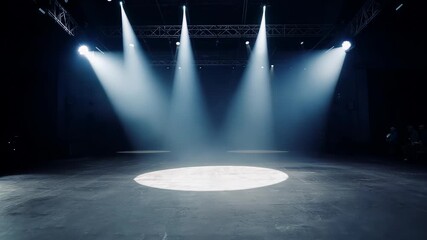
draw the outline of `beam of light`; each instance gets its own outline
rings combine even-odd
[[[270,149],[274,148],[271,98],[270,87],[270,68],[265,66],[269,66],[265,19],[265,10],[264,8],[261,24],[254,48],[251,53],[249,61],[244,73],[241,84],[232,102],[227,116],[224,134],[228,145],[232,148],[265,149]]]
[[[159,84],[159,80],[153,72],[148,59],[135,34],[123,7],[121,7],[122,24],[123,34],[124,67],[125,73],[119,81],[123,84],[124,88],[121,93],[122,97],[113,99],[113,101],[126,101],[126,112],[120,117],[126,120],[127,128],[132,130],[129,133],[135,148],[139,149],[149,147],[158,147],[162,145],[165,132],[164,127],[166,125],[167,109],[167,103],[165,94],[163,87]]]
[[[183,12],[182,29],[180,39],[180,46],[178,49],[177,64],[175,70],[174,81],[172,93],[171,107],[168,137],[169,147],[176,152],[185,151],[201,150],[208,146],[208,137],[210,129],[205,110],[205,106],[200,92],[199,81],[198,77],[188,30],[185,8],[184,7]]]
[[[191,167],[171,169],[164,170],[145,173],[134,178],[134,181],[142,185],[154,188],[171,190],[186,191],[231,191],[249,189],[264,187],[280,183],[288,179],[288,175],[284,172],[272,169],[247,166],[203,166],[199,167]]]
[[[334,48],[326,51],[314,52],[297,56],[288,63],[291,67],[281,70],[281,72],[276,72],[275,84],[275,109],[278,109],[276,119],[280,124],[277,130],[277,134],[280,135],[281,147],[294,150],[318,150],[322,141],[322,136],[325,128],[326,120],[329,109],[345,58],[346,54],[341,48]]]
[[[158,85],[154,76],[144,57],[140,47],[124,11],[122,7],[124,58],[110,53],[106,54],[94,54],[87,57],[90,63],[107,94],[123,126],[135,149],[158,147],[162,146],[163,127],[165,123],[166,113],[165,114],[166,104],[161,89]],[[129,46],[129,43],[133,43],[134,47]]]

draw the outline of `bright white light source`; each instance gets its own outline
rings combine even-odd
[[[398,11],[403,5],[404,4],[401,4],[394,10]]]
[[[271,65],[271,68],[274,68],[274,65]]]
[[[83,45],[79,47],[78,50],[79,54],[81,55],[85,55],[89,53],[89,48],[85,45]]]
[[[303,45],[305,43],[302,41],[301,40],[300,45]]]
[[[177,40],[176,45],[179,46],[180,44],[179,40],[178,42]]]
[[[351,45],[352,44],[348,41],[344,41],[342,44],[342,48],[346,51],[346,50],[350,49]]]
[[[182,69],[179,65],[178,69],[181,70]]]
[[[184,12],[186,10],[186,6],[184,4],[183,8]]]
[[[245,43],[246,45],[250,45],[248,44],[251,42],[247,41]]]
[[[118,3],[122,6],[123,6],[123,2],[121,1]]]
[[[265,66],[261,66],[262,70],[264,67]]]
[[[288,175],[284,172],[272,169],[246,166],[202,166],[200,167],[191,167],[171,169],[152,172],[139,175],[134,180],[138,183],[145,186],[162,189],[186,191],[228,191],[249,189],[263,187],[279,183],[287,179]]]
[[[136,46],[132,43],[130,43],[129,45],[130,47],[134,47]]]
[[[264,12],[266,10],[266,6],[264,4],[263,9]]]

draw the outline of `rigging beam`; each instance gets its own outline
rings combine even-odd
[[[256,38],[259,30],[259,25],[189,25],[188,27],[189,33],[191,38]],[[267,37],[321,37],[330,32],[333,28],[333,24],[271,24],[266,25]],[[146,26],[133,26],[133,29],[138,38],[180,38],[182,25],[148,25]],[[103,27],[102,32],[109,37],[122,37],[122,29],[119,27]]]
[[[69,35],[74,36],[76,35],[76,32],[78,28],[78,24],[77,23],[74,19],[62,6],[57,0],[53,0],[49,5],[47,11],[49,16],[54,19],[56,23],[60,25]]]
[[[355,36],[361,32],[382,10],[382,5],[379,1],[375,0],[367,0],[358,12],[351,21],[348,26],[348,30],[347,31],[353,36]]]

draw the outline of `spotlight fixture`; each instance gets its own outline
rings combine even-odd
[[[305,43],[302,41],[301,40],[300,45],[303,45]]]
[[[186,6],[184,4],[183,6],[183,10],[185,11],[186,10]]]
[[[89,53],[89,48],[85,45],[81,45],[78,49],[79,54],[82,55],[87,55],[85,54]]]
[[[274,68],[274,65],[271,65],[271,68]]]
[[[342,46],[343,50],[347,51],[348,50],[349,50],[352,44],[348,41],[343,41]]]
[[[245,43],[246,45],[250,45],[248,44],[251,42],[247,41]]]
[[[180,46],[180,42],[178,40],[176,43],[177,46]]]
[[[120,1],[119,3],[122,7],[123,5],[123,1]]]
[[[266,6],[264,4],[263,9],[264,12],[266,10]]]

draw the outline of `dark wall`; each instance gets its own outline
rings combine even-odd
[[[421,82],[424,80],[424,71],[419,69],[397,69],[393,70],[387,69],[373,69],[369,71],[369,96],[371,109],[370,110],[370,119],[372,127],[372,144],[379,149],[384,149],[385,143],[385,137],[392,126],[397,127],[402,138],[406,133],[406,127],[409,125],[416,127],[421,124],[426,124],[427,120],[427,112],[426,108],[427,98],[426,89]]]
[[[50,159],[59,155],[57,137],[57,90],[59,65],[62,58],[62,50],[70,41],[69,37],[46,15],[41,14],[37,9],[33,1],[7,1],[7,7],[4,11],[8,13],[6,20],[6,36],[2,38],[4,42],[3,46],[5,50],[3,72],[2,103],[5,110],[5,120],[2,125],[1,142],[4,163],[29,164],[44,159]]]

